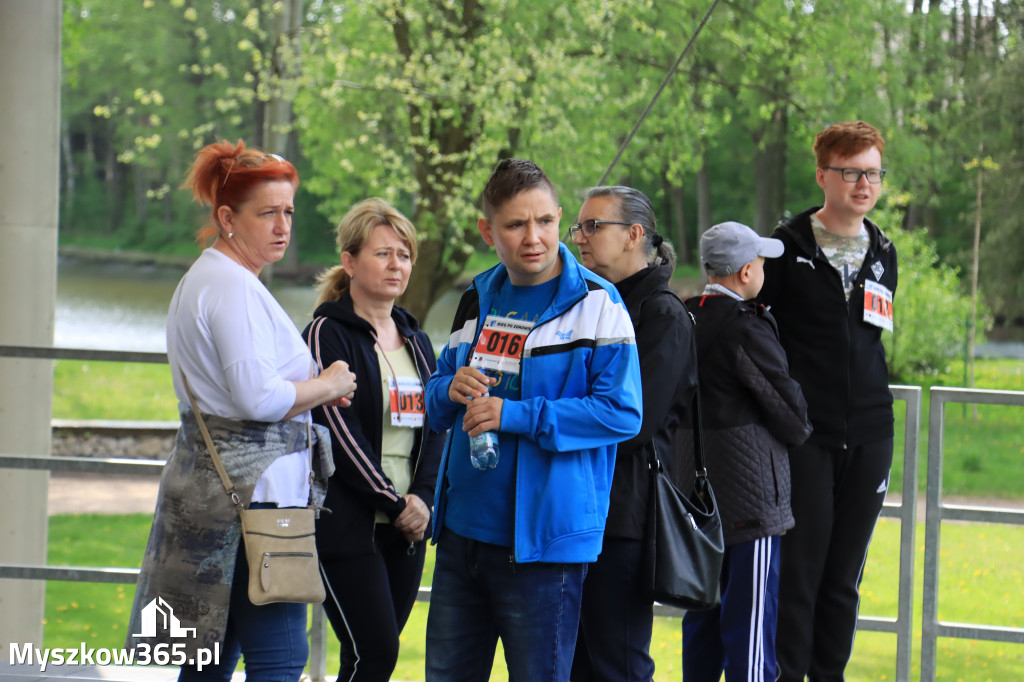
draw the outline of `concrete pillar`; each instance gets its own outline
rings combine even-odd
[[[53,345],[55,300],[59,180],[59,148],[62,4],[60,0],[1,0],[0,5],[0,151],[0,293],[0,344],[44,346]],[[48,360],[0,358],[0,453],[49,455],[52,402],[53,362]],[[0,469],[0,563],[46,564],[48,473]],[[40,581],[0,580],[0,661],[9,658],[10,643],[42,644],[42,625],[45,584]]]

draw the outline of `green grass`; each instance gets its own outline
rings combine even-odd
[[[62,647],[68,642],[85,643],[93,647],[120,648],[124,642],[135,589],[133,585],[120,585],[47,581],[44,617],[44,646]],[[151,515],[135,514],[131,515],[59,515],[49,518],[47,565],[132,568],[140,566],[151,522]]]
[[[978,423],[974,422],[971,409],[965,412],[960,405],[948,405],[946,411],[944,489],[945,494],[979,497],[1019,498],[1021,494],[1020,486],[1024,443],[1019,436],[1024,430],[1024,407],[978,405]],[[58,360],[55,364],[53,417],[63,419],[174,420],[178,418],[177,405],[173,392],[169,367],[165,365],[134,363],[89,362]],[[979,360],[976,367],[976,388],[1024,391],[1024,360]],[[927,387],[931,385],[959,386],[963,384],[961,361],[952,365],[950,371],[943,375],[917,378],[915,384],[924,386],[919,454],[919,490],[923,491],[926,485],[927,425],[929,404]],[[898,492],[902,483],[904,411],[903,402],[897,402],[896,444],[891,489]]]
[[[1018,628],[1024,620],[1024,573],[1020,548],[1024,542],[1024,527],[953,522],[943,524],[940,542],[939,619],[944,621]],[[1024,645],[944,638],[937,642],[937,679],[976,682],[1024,680]],[[899,540],[900,522],[892,519],[881,519],[873,537],[861,590],[861,615],[896,617],[898,600]],[[849,680],[893,680],[895,668],[895,635],[861,631],[857,636],[853,657],[847,671]],[[916,531],[914,638],[911,679],[920,676],[921,607],[923,576],[924,524],[919,522]]]
[[[952,621],[1019,626],[1024,620],[1024,579],[1020,548],[1024,542],[1024,527],[951,523],[943,525],[941,550],[940,619]],[[979,405],[977,422],[957,404],[946,408],[944,493],[983,497],[1020,498],[1024,420],[1023,408]],[[178,418],[169,369],[166,365],[67,361],[55,361],[54,418],[172,420]],[[47,585],[44,646],[74,646],[83,641],[95,647],[119,647],[124,640],[134,587],[50,581]],[[139,566],[151,517],[147,516],[80,516],[53,516],[50,521],[50,565]],[[939,680],[1024,680],[1024,645],[943,639],[939,644]],[[883,518],[874,536],[862,590],[862,614],[879,616],[896,616],[900,523]],[[884,633],[860,632],[849,671],[850,680],[892,680],[895,668],[895,637]],[[679,618],[657,618],[651,648],[657,667],[656,680],[678,680],[681,674],[681,639]],[[422,680],[427,604],[417,604],[405,631],[396,679]],[[1024,391],[1024,361],[982,360],[976,366],[976,387]],[[915,634],[919,638],[923,553],[923,524],[918,525]],[[928,390],[923,392],[919,488],[924,491],[927,447]],[[923,385],[962,386],[962,364],[954,363],[949,372],[913,382]],[[892,489],[898,491],[902,472],[902,404],[897,404],[897,440]],[[507,680],[500,649],[491,680]],[[328,653],[328,671],[337,669],[338,647],[333,642]],[[429,584],[433,563],[431,550],[423,582]],[[920,669],[915,649],[915,671]]]
[[[59,419],[87,420],[94,419],[143,420],[175,420],[179,417],[176,398],[173,391],[170,367],[165,364],[102,362],[88,362],[56,359],[54,372],[53,417]]]
[[[945,407],[943,494],[977,497],[1020,498],[1024,456],[1024,406],[977,405],[978,421],[974,422],[972,408],[950,403]],[[928,386],[964,386],[962,361],[957,361],[945,374],[928,377],[915,377],[908,384],[923,386],[919,451],[918,490],[924,492],[927,478],[928,426],[930,404]],[[1024,360],[978,360],[975,369],[975,388],[1024,391]],[[899,400],[896,404],[896,442],[890,490],[899,491],[902,484],[903,450],[903,435],[905,428],[905,405]]]
[[[1024,528],[984,524],[949,523],[942,526],[939,618],[948,621],[1018,627],[1024,620],[1024,575],[1019,548],[1024,542]],[[51,581],[47,583],[43,647],[77,647],[82,641],[93,647],[119,648],[124,640],[135,587]],[[151,517],[149,515],[62,515],[51,517],[49,531],[49,565],[138,567],[144,550]],[[938,679],[999,682],[1024,679],[1024,645],[941,639],[938,648]],[[898,595],[899,521],[882,518],[873,540],[862,586],[862,615],[896,617]],[[862,681],[895,679],[895,636],[885,633],[859,632],[847,679]],[[651,649],[656,665],[656,682],[679,680],[681,673],[681,619],[656,617]],[[417,603],[402,637],[402,648],[394,679],[422,680],[427,603]],[[915,637],[920,637],[924,524],[918,524],[915,590]],[[327,661],[329,674],[337,672],[338,645],[331,635]],[[508,680],[499,647],[491,681]],[[423,584],[429,584],[433,568],[433,552],[430,548]],[[913,675],[919,675],[919,646],[915,645]]]

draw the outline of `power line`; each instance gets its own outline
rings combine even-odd
[[[714,0],[700,23],[666,75],[659,87],[633,128],[618,150],[617,154],[597,184],[603,185],[642,124],[686,55],[716,8],[719,0]]]

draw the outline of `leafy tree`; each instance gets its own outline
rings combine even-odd
[[[423,235],[421,259],[404,303],[421,315],[454,281],[478,243],[478,194],[494,162],[508,154],[533,158],[560,188],[566,221],[574,219],[582,189],[597,182],[712,0],[582,0],[574,4],[517,0],[235,0],[65,0],[61,225],[63,236],[123,247],[163,250],[193,249],[184,237],[201,218],[184,193],[175,190],[195,149],[218,138],[237,139],[285,153],[302,173],[295,247],[319,263],[332,257],[331,227],[354,201],[372,194],[386,196],[411,216]],[[852,22],[848,5],[836,0],[801,3],[721,3],[608,180],[638,186],[656,201],[663,233],[675,240],[685,263],[699,232],[713,222],[735,218],[765,230],[786,212],[820,200],[810,147],[813,134],[832,121],[862,117],[885,133],[888,201],[908,229],[925,226],[938,256],[948,265],[966,265],[973,235],[976,179],[971,160],[991,156],[993,171],[985,171],[980,288],[1000,317],[1024,317],[1024,272],[1020,244],[1021,143],[1022,5],[1016,0],[940,3],[863,0]]]
[[[878,210],[872,217],[879,223],[896,248],[899,262],[899,281],[894,304],[894,333],[883,333],[891,379],[895,382],[906,381],[914,376],[947,372],[949,361],[963,353],[967,321],[970,313],[970,297],[964,293],[957,269],[940,262],[933,242],[925,230],[908,231],[898,226],[903,221],[898,208]],[[978,318],[984,320],[987,329],[987,314]]]
[[[245,138],[251,146],[264,147],[264,130],[288,133],[288,112],[273,111],[271,104],[286,97],[290,79],[289,37],[297,32],[294,19],[302,17],[300,0],[280,4],[266,0],[228,0],[210,5],[189,0],[70,0],[64,3],[64,61],[63,160],[65,171],[63,229],[71,231],[82,222],[101,225],[102,232],[118,233],[121,245],[153,249],[187,247],[180,225],[201,221],[187,194],[176,190],[195,151],[213,140]],[[98,177],[106,200],[99,205],[75,190],[76,182],[88,189]],[[289,21],[280,24],[286,9],[292,10]],[[81,215],[91,205],[97,215]],[[286,143],[275,143],[282,152]]]
[[[538,161],[561,189],[579,187],[581,176],[596,177],[591,133],[600,141],[608,138],[593,121],[584,132],[573,123],[602,109],[605,67],[604,47],[615,39],[616,15],[628,13],[631,4],[590,0],[569,4],[556,3],[411,0],[350,2],[342,7],[318,3],[311,8],[317,27],[307,43],[305,78],[295,104],[301,142],[316,171],[309,188],[323,198],[322,209],[336,219],[354,201],[368,194],[382,195],[405,209],[424,237],[404,304],[420,316],[455,281],[477,242],[478,195],[494,163],[503,156],[522,155]]]

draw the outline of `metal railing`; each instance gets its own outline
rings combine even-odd
[[[922,388],[915,386],[892,385],[891,390],[895,399],[905,401],[905,418],[903,468],[901,498],[899,502],[886,502],[883,506],[881,516],[898,519],[901,525],[898,598],[897,617],[893,618],[859,615],[857,629],[863,630],[895,633],[897,638],[896,665],[896,682],[909,682],[912,663],[913,629],[913,582],[914,576],[919,439],[922,397]]]
[[[0,454],[0,469],[4,468],[109,474],[160,475],[165,464],[163,460],[150,460],[56,456],[39,456],[15,454]],[[121,568],[61,567],[12,564],[0,564],[0,579],[46,580],[101,583],[136,584],[140,569]],[[148,363],[167,364],[167,353],[52,348],[0,345],[0,357]],[[327,622],[322,609],[313,608],[309,634],[310,642],[310,654],[309,661],[311,682],[326,682]],[[421,588],[418,599],[429,600],[429,588]]]
[[[939,533],[941,520],[963,520],[1024,525],[1024,511],[941,504],[943,406],[947,401],[1007,405],[1024,405],[1024,392],[932,388],[930,394],[928,469],[921,669],[923,682],[933,682],[935,674],[935,639],[940,636],[1024,643],[1024,629],[942,622],[937,620]],[[919,444],[922,392],[921,387],[893,385],[892,390],[895,398],[906,403],[902,491],[900,502],[886,502],[880,515],[901,521],[898,612],[896,617],[859,616],[857,628],[861,630],[895,633],[897,637],[896,677],[897,682],[909,682],[912,661],[914,556]],[[0,469],[5,468],[121,474],[159,475],[164,465],[163,460],[110,459],[0,454]],[[35,566],[0,564],[0,579],[51,580],[135,584],[139,569]],[[0,346],[0,357],[18,357],[101,361],[167,363],[166,354],[153,353]],[[312,682],[320,682],[326,678],[327,624],[322,609],[314,608],[310,634],[310,672]],[[655,614],[661,616],[680,616],[684,611],[656,603]],[[420,587],[417,600],[430,601],[430,587]]]
[[[922,617],[921,682],[934,682],[936,673],[937,638],[944,637],[1018,643],[1024,643],[1024,628],[945,622],[938,619],[939,568],[941,524],[945,520],[967,521],[1019,525],[1024,525],[1024,511],[991,507],[942,504],[943,445],[945,413],[944,407],[948,403],[964,403],[1024,406],[1024,392],[935,387],[930,392],[928,465],[926,499],[925,539]]]

